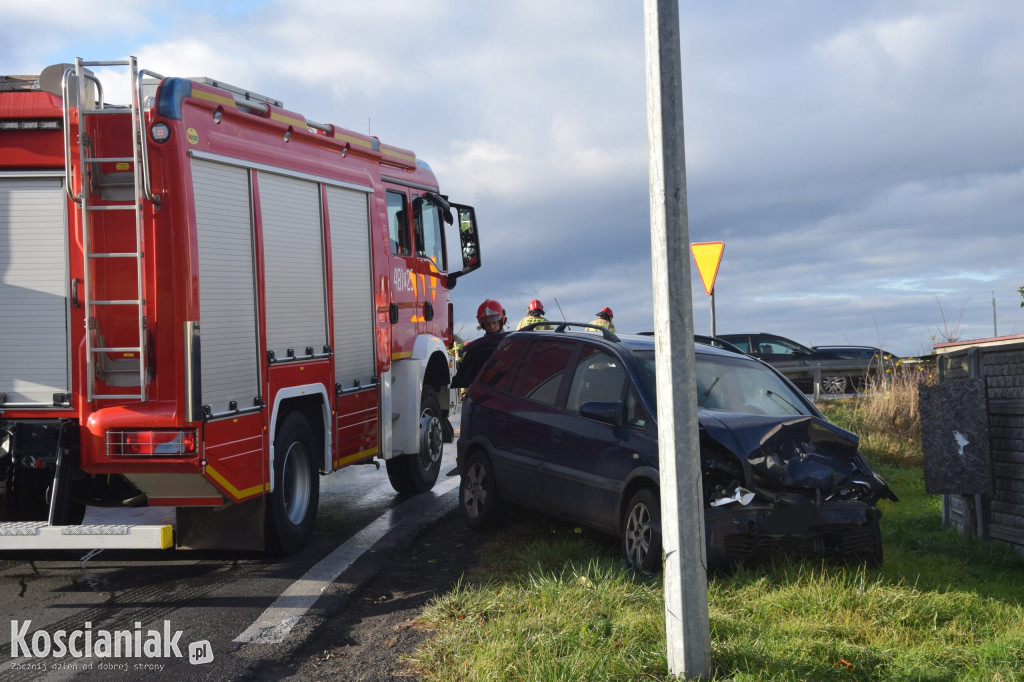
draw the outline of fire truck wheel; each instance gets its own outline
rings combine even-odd
[[[424,384],[421,399],[421,411],[419,427],[419,453],[396,456],[386,462],[389,480],[396,491],[401,494],[413,494],[430,490],[434,485],[439,475],[443,445],[443,433],[441,423],[443,417],[435,389],[431,386]]]
[[[46,521],[49,513],[49,500],[48,495],[53,479],[53,472],[48,470],[19,467],[13,471],[13,479],[8,480],[8,489],[12,500],[10,512],[10,520],[21,521]]]
[[[285,417],[275,439],[274,470],[274,489],[267,501],[267,533],[268,549],[275,553],[288,555],[297,553],[303,549],[311,537],[316,518],[319,496],[318,447],[311,427],[308,421],[301,413],[293,412]]]

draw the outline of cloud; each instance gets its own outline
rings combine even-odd
[[[963,334],[992,335],[992,298],[996,298],[1000,333],[1024,332],[1017,288],[1024,283],[1016,243],[1024,215],[1024,136],[1019,135],[1024,113],[1024,4],[1013,1],[900,0],[853,3],[704,3],[681,2],[682,73],[690,240],[727,243],[715,289],[718,330],[775,332],[805,343],[890,343],[898,353],[920,352],[943,317],[961,313]],[[483,297],[499,298],[517,319],[530,297],[557,298],[569,316],[590,317],[605,304],[614,308],[619,329],[652,328],[643,19],[640,5],[606,0],[531,0],[516,3],[315,1],[307,3],[76,4],[0,2],[6,30],[0,60],[21,74],[76,56],[103,58],[137,54],[142,67],[170,75],[206,75],[283,100],[288,108],[316,121],[346,126],[412,150],[431,165],[451,199],[477,206],[485,267],[461,281],[454,293],[458,318],[467,324]],[[710,330],[709,302],[695,271],[691,273],[695,328],[701,334]]]

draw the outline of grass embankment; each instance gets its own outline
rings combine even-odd
[[[925,495],[916,420],[916,387],[893,386],[887,394],[825,404],[830,419],[862,435],[862,448],[902,501],[881,501],[885,564],[880,571],[780,558],[768,564],[709,578],[709,607],[714,680],[1024,680],[1024,562],[1004,543],[965,541],[959,533],[941,526],[940,498]],[[521,516],[511,519],[483,549],[482,560],[457,589],[430,605],[421,622],[436,631],[414,658],[422,680],[659,680],[667,677],[661,580],[638,577],[622,567],[616,541],[569,526]]]

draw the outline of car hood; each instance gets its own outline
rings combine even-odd
[[[775,417],[701,410],[700,424],[705,435],[738,458],[749,473],[747,483],[751,490],[773,498],[779,493],[800,491],[807,493],[818,491],[827,498],[841,492],[844,499],[857,498],[873,503],[881,497],[898,499],[858,450],[858,437],[818,416]]]

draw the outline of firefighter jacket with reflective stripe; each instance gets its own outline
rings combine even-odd
[[[542,322],[547,322],[546,317],[529,315],[520,320],[517,326],[517,331],[530,324]],[[536,328],[538,330],[550,330],[554,327],[550,325],[544,325]]]
[[[600,326],[606,328],[613,333],[617,332],[613,323],[602,318],[599,317],[595,319],[589,324]]]

